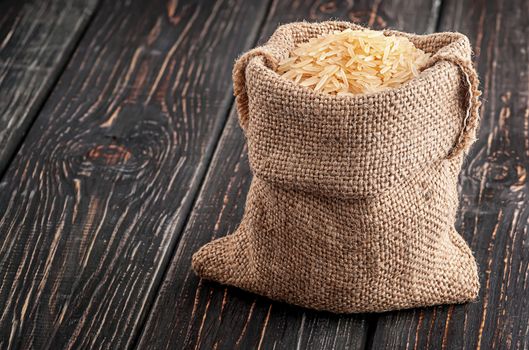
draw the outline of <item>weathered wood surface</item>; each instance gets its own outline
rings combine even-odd
[[[236,113],[232,111],[229,122],[223,134],[203,186],[184,232],[140,341],[140,348],[190,349],[194,348],[211,349],[301,349],[352,349],[363,348],[368,344],[369,327],[375,317],[371,315],[336,315],[312,311],[275,302],[232,288],[199,280],[190,269],[191,256],[199,247],[215,238],[231,233],[237,226],[243,214],[245,199],[251,179],[242,132],[237,124]],[[334,2],[306,1],[300,2],[274,1],[261,34],[261,43],[271,34],[278,24],[302,19],[321,20],[333,18],[359,21],[377,28],[388,26],[408,31],[423,32],[430,31],[436,26],[438,1],[384,1]]]
[[[28,128],[65,65],[96,7],[98,0],[51,0],[45,1],[33,0],[29,1],[5,0],[0,2],[0,168],[0,177],[23,138]]]
[[[229,1],[108,1],[103,3],[0,183],[0,348],[40,349],[87,348],[123,348],[133,344],[149,309],[223,126],[232,103],[231,68],[236,55],[253,44],[267,7],[265,2]],[[172,314],[172,306],[164,310]]]
[[[6,164],[12,162],[0,182],[0,348],[110,348],[297,349],[361,348],[386,349],[529,348],[529,270],[527,184],[529,157],[529,4],[523,0],[489,2],[465,0],[321,1],[174,1],[104,1],[92,19],[97,0],[57,0],[18,2],[0,1],[0,178]],[[475,45],[485,102],[479,139],[468,158],[461,176],[462,205],[457,225],[473,249],[481,269],[482,289],[478,303],[409,310],[375,315],[332,315],[278,303],[237,289],[199,280],[190,269],[191,254],[210,240],[231,233],[240,221],[251,178],[244,141],[231,103],[231,68],[236,55],[252,46],[259,36],[263,42],[278,24],[296,20],[321,20],[331,18],[354,20],[379,28],[386,26],[416,32],[455,30],[467,34]],[[24,131],[37,118],[26,137]]]
[[[529,208],[528,198],[529,140],[529,4],[526,0],[503,1],[475,1],[445,0],[439,31],[459,31],[468,35],[475,48],[477,65],[481,76],[484,102],[479,139],[469,155],[460,178],[462,203],[457,226],[475,253],[480,270],[481,290],[478,302],[459,306],[447,306],[390,313],[380,318],[374,336],[373,348],[446,349],[529,349],[529,234],[528,230]]]

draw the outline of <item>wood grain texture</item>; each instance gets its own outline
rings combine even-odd
[[[0,178],[24,136],[28,128],[65,65],[96,7],[98,0],[56,0],[40,1],[36,0],[26,1],[7,0],[0,2],[0,160]]]
[[[236,55],[254,44],[261,18],[266,12],[266,3],[235,0],[217,1],[108,1],[103,2],[71,60],[35,122],[0,184],[0,348],[42,349],[125,348],[133,344],[154,296],[217,141],[233,100],[231,86],[231,67]]]
[[[373,347],[379,349],[407,348],[412,349],[529,349],[529,234],[528,229],[529,213],[527,172],[529,167],[529,3],[523,0],[505,1],[464,1],[446,0],[439,30],[459,31],[468,35],[475,47],[476,59],[482,82],[484,105],[482,109],[482,122],[478,140],[467,160],[460,178],[462,202],[457,227],[474,251],[480,271],[481,289],[479,300],[475,303],[420,309],[387,314],[380,318],[375,332]]]
[[[366,346],[370,315],[337,315],[308,310],[275,302],[237,289],[198,279],[190,269],[191,255],[205,243],[234,231],[241,219],[244,209],[245,199],[251,179],[243,135],[238,125],[236,112],[232,110],[228,124],[224,131],[203,186],[190,217],[140,341],[139,348],[168,349],[332,349],[357,349]],[[352,20],[376,27],[389,26],[409,31],[424,32],[435,26],[437,15],[434,9],[436,2],[410,1],[363,1],[353,2],[291,1],[274,1],[262,32],[260,42],[266,41],[278,24],[299,20],[318,20],[335,19]],[[407,16],[407,11],[417,11],[418,16]]]

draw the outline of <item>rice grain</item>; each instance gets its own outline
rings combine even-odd
[[[279,63],[278,72],[285,78],[323,93],[338,95],[357,94],[375,92],[398,87],[418,75],[429,59],[431,55],[417,48],[407,38],[394,35],[386,35],[382,32],[370,30],[357,30],[347,29],[343,31],[336,31],[330,34],[311,39],[307,42],[301,44],[291,52],[290,56]]]

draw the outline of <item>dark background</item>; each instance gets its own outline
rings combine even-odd
[[[306,1],[250,0],[200,1],[92,0],[0,0],[0,349],[122,348],[215,349],[382,349],[529,348],[529,236],[528,229],[529,87],[529,2],[525,0],[500,1],[440,0]],[[460,31],[472,41],[483,92],[482,127],[460,175],[461,204],[457,226],[477,257],[482,287],[478,302],[378,314],[336,315],[285,305],[232,288],[201,281],[190,271],[190,257],[201,245],[233,231],[241,219],[251,177],[243,138],[233,107],[231,71],[235,57],[266,39],[279,24],[304,19],[312,21],[330,19],[352,20],[376,28],[389,27],[411,32]]]

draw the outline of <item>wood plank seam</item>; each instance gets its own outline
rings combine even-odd
[[[181,224],[175,231],[177,238],[171,248],[169,248],[170,252],[167,257],[164,270],[157,279],[151,300],[148,304],[145,314],[141,319],[143,320],[138,327],[138,330],[133,337],[133,341],[129,344],[131,348],[137,348],[139,342],[141,338],[150,313],[153,309],[154,304],[162,284],[167,274],[170,263],[179,246],[181,236],[183,231],[187,225],[191,215],[192,209],[195,205],[204,184],[211,161],[218,148],[220,139],[226,127],[228,120],[230,114],[235,107],[235,99],[232,95],[229,107],[224,114],[222,126],[218,132],[213,135],[211,146],[206,151],[202,162],[199,169],[196,174],[195,178],[199,177],[199,181],[193,184],[193,188],[189,190],[192,194],[186,207],[184,217]],[[252,47],[256,45],[260,37],[262,28],[268,17],[274,0],[268,0],[265,12],[261,19],[253,39]]]
[[[41,98],[31,109],[28,113],[23,129],[15,131],[20,134],[19,140],[14,140],[6,144],[0,154],[3,158],[0,158],[0,182],[1,182],[9,166],[17,154],[26,136],[38,117],[48,99],[51,95],[65,68],[66,68],[91,24],[93,19],[97,13],[102,0],[94,0],[95,4],[92,11],[82,10],[87,17],[81,29],[76,33],[64,55],[60,63],[55,68],[47,87]],[[16,137],[12,135],[10,137]]]

